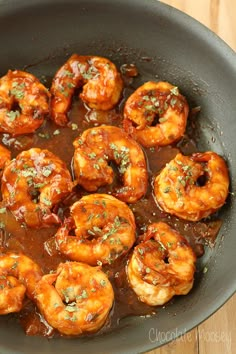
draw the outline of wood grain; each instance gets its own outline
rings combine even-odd
[[[224,354],[222,353],[232,354],[236,354],[236,322],[233,315],[236,311],[236,293],[224,306],[206,321],[188,333],[174,341],[160,348],[150,352],[147,354]],[[236,0],[162,0],[162,2],[175,7],[193,17],[205,25],[221,37],[230,47],[236,51]]]

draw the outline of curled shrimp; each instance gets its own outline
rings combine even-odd
[[[0,144],[0,170],[3,169],[7,162],[9,162],[11,158],[11,152],[6,148]]]
[[[101,186],[113,183],[114,171],[108,164],[109,161],[114,161],[118,166],[118,170],[121,176],[124,186],[114,191],[112,194],[123,201],[130,203],[134,203],[146,193],[147,187],[147,168],[144,154],[140,146],[133,140],[121,129],[113,126],[102,126],[90,129],[83,132],[81,136],[74,141],[75,152],[74,155],[74,168],[78,184],[88,191],[92,192],[97,190]]]
[[[35,290],[36,303],[44,317],[51,326],[55,328],[61,333],[67,335],[79,335],[85,333],[98,331],[104,325],[114,301],[114,295],[112,287],[106,275],[101,271],[99,267],[92,267],[86,264],[75,262],[67,262],[58,266],[56,273],[44,275],[38,283]]]
[[[138,296],[140,301],[144,302],[151,306],[162,305],[167,302],[175,295],[186,295],[191,289],[193,285],[195,268],[196,257],[192,249],[186,240],[178,232],[174,230],[167,224],[162,222],[150,224],[144,237],[144,241],[135,247],[132,255],[127,267],[127,274],[130,285]]]
[[[119,257],[127,253],[129,249],[133,246],[135,239],[135,221],[133,213],[125,203],[111,196],[104,194],[94,194],[83,197],[71,207],[71,215],[73,222],[68,222],[58,230],[56,236],[60,251],[72,260],[81,261],[91,265],[111,263]],[[69,235],[70,230],[75,229],[75,236]]]
[[[186,100],[179,92],[178,88],[166,82],[147,82],[136,90],[127,100],[124,109],[124,129],[135,139],[142,145],[146,147],[152,147],[156,145],[163,146],[173,143],[181,138],[184,134],[186,128],[187,118],[189,110],[188,104]],[[155,117],[158,116],[159,120],[157,124],[155,124]]]
[[[11,252],[9,253],[0,255],[0,315],[2,315],[14,312],[19,312],[23,305],[23,301],[26,294],[31,300],[34,300],[34,293],[37,282],[42,278],[42,272],[39,266],[29,258],[22,254],[18,254]]]
[[[8,73],[0,79],[0,132],[8,133],[14,135],[18,135],[32,133],[41,126],[44,121],[45,116],[49,114],[49,102],[50,94],[46,88],[40,82],[36,77],[29,73],[15,70],[17,71],[8,71]]]
[[[224,159],[214,152],[206,152],[202,153],[195,153],[189,157],[178,153],[174,159],[170,161],[156,178],[154,184],[154,191],[156,199],[159,205],[164,211],[190,221],[197,221],[208,216],[216,211],[223,206],[228,195],[229,179],[228,170]],[[200,182],[202,176],[205,180],[202,186]]]
[[[120,74],[112,62],[105,58],[93,56],[80,56],[74,53],[68,60],[58,71],[54,77],[51,89],[52,98],[51,107],[51,115],[56,124],[64,126],[68,122],[67,113],[70,107],[73,94],[76,88],[84,87],[79,97],[91,108],[99,110],[108,110],[114,107],[118,102],[120,98],[123,86],[123,83]]]
[[[8,208],[15,216],[17,220],[24,222],[30,227],[36,228],[60,222],[59,218],[51,210],[61,199],[71,192],[73,185],[70,174],[66,167],[65,163],[56,156],[47,150],[42,150],[38,148],[34,148],[22,152],[5,167],[2,178],[2,194],[3,200]]]

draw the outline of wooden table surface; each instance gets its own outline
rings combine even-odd
[[[234,313],[236,313],[236,293],[225,305],[206,321],[193,330],[169,344],[148,353],[149,354],[236,354],[236,322]],[[216,33],[230,46],[236,51],[236,0],[163,0],[161,1],[179,9],[193,17],[208,27]]]

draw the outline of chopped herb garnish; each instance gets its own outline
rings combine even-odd
[[[70,88],[70,89],[75,87],[75,85],[73,83],[69,82],[68,84],[67,82],[67,87]]]
[[[15,261],[11,268],[12,269],[14,269],[12,270],[16,269],[19,263],[19,262],[16,261],[16,263]]]
[[[100,166],[98,164],[94,164],[93,167],[98,170],[100,170]]]
[[[170,105],[173,107],[176,105],[177,101],[177,99],[176,98],[172,98],[170,101]]]
[[[178,87],[174,87],[169,91],[176,96],[180,95],[179,94],[179,92]]]
[[[76,303],[71,303],[73,304],[68,304],[65,308],[65,310],[71,313],[73,312],[77,312],[78,310],[78,306],[77,308]]]
[[[20,116],[20,112],[17,110],[15,111],[10,111],[6,114],[10,121],[14,121],[16,118]]]
[[[81,294],[81,297],[84,298],[88,298],[88,294],[86,290],[83,290]]]
[[[44,197],[43,199],[42,197],[42,201],[45,205],[50,206],[52,205],[52,203],[48,198]]]
[[[5,223],[4,222],[0,222],[0,229],[4,229],[5,227]]]
[[[2,208],[0,208],[0,214],[2,214],[6,212],[6,208],[4,207]]]
[[[83,143],[82,139],[78,139],[77,141],[79,145],[82,145]]]
[[[169,118],[163,117],[161,118],[159,118],[159,122],[162,123],[166,122],[168,119]]]
[[[47,139],[47,140],[50,139],[50,135],[47,131],[46,133],[38,133],[38,135],[40,138]]]
[[[93,153],[89,153],[88,156],[90,159],[93,159],[97,156],[96,153],[92,152]]]
[[[73,73],[68,70],[64,70],[63,72],[63,76],[72,77],[70,78],[74,77],[74,73]]]
[[[93,228],[94,232],[101,232],[102,231],[99,227],[95,226]]]
[[[166,186],[163,190],[164,193],[169,193],[171,189],[168,185],[167,188]]]
[[[74,131],[78,129],[78,125],[76,123],[72,123],[71,125],[71,129]]]
[[[140,255],[143,255],[144,252],[142,248],[138,248],[138,253],[139,251]]]
[[[54,131],[53,134],[55,136],[60,134],[60,130],[58,129]]]
[[[11,95],[15,96],[15,98],[19,100],[24,98],[24,91],[23,91],[25,87],[25,84],[24,83],[18,84],[17,82],[13,82],[12,87],[14,88],[10,91]]]
[[[51,175],[52,171],[53,170],[49,167],[44,167],[43,171],[42,172],[43,176],[45,177],[49,177]]]

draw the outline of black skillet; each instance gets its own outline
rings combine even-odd
[[[191,18],[170,7],[153,0],[64,0],[1,0],[0,5],[0,74],[4,74],[10,68],[22,69],[28,65],[28,69],[37,76],[44,75],[52,76],[58,66],[62,64],[67,56],[73,53],[101,55],[110,58],[118,65],[129,62],[135,62],[141,75],[135,82],[136,86],[152,78],[169,81],[180,87],[192,106],[201,106],[201,112],[198,117],[199,135],[198,150],[213,150],[226,157],[231,174],[231,190],[235,191],[236,171],[236,102],[235,98],[236,86],[236,57],[234,52],[210,31]],[[236,243],[236,204],[233,197],[229,197],[227,204],[220,213],[223,224],[214,249],[207,249],[205,255],[200,260],[194,288],[188,296],[176,299],[173,304],[166,309],[161,308],[156,316],[149,318],[134,317],[123,319],[117,329],[100,336],[73,340],[57,339],[48,340],[41,337],[26,337],[19,325],[13,321],[7,321],[2,315],[0,319],[0,354],[61,353],[138,353],[148,351],[189,330],[206,319],[229,299],[236,289],[236,259],[235,255]],[[172,335],[158,336],[159,331]],[[201,272],[206,265],[208,273]]]

